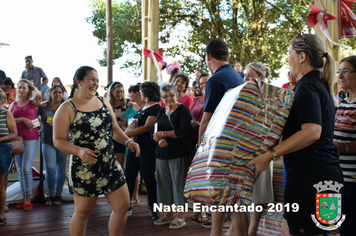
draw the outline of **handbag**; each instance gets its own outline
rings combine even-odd
[[[12,142],[12,152],[13,156],[15,154],[20,154],[24,153],[25,149],[24,142],[23,143],[23,138],[21,136],[17,136]]]

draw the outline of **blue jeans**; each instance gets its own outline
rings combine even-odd
[[[54,145],[42,143],[42,152],[44,160],[45,165],[46,173],[45,177],[49,192],[49,196],[61,196],[66,176],[65,172],[67,155],[63,152],[55,148]]]
[[[32,167],[36,154],[38,145],[38,140],[24,140],[25,151],[24,153],[15,155],[16,160],[17,164],[18,176],[21,188],[22,194],[25,195],[32,195],[32,186],[33,182]]]

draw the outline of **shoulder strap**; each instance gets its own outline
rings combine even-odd
[[[74,104],[70,99],[68,102],[71,107],[72,107],[75,112],[76,114],[77,112],[77,110]]]

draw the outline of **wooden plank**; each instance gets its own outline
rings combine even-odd
[[[69,227],[71,218],[74,212],[74,202],[63,202],[61,206],[47,207],[42,203],[34,203],[34,209],[30,212],[25,212],[21,210],[15,209],[15,205],[10,205],[10,211],[6,213],[7,225],[0,228],[0,235],[13,236],[21,235],[52,236],[58,236],[69,235]],[[132,207],[133,215],[128,217],[127,223],[123,235],[132,236],[152,235],[156,236],[171,235],[184,235],[205,236],[210,234],[210,230],[202,227],[200,223],[195,222],[190,219],[193,214],[191,211],[186,214],[186,226],[177,230],[173,230],[169,229],[169,225],[155,226],[149,214],[149,208],[146,202],[147,197],[144,195],[140,195],[140,203]],[[96,205],[91,213],[87,226],[86,235],[93,236],[104,235],[108,235],[108,221],[111,213],[111,209],[110,205],[104,197],[98,200]]]

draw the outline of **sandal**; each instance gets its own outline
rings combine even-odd
[[[33,209],[33,204],[31,203],[24,203],[23,206],[23,210],[26,211],[32,211]]]
[[[22,201],[18,202],[16,205],[16,209],[23,209],[24,202]]]
[[[46,200],[45,205],[48,207],[52,207],[53,205],[53,198],[52,197],[48,197]]]
[[[132,202],[131,200],[131,205],[135,205],[139,203],[139,202],[138,198],[133,198]]]
[[[168,218],[165,214],[164,216],[154,221],[154,225],[161,225],[168,224],[173,222],[173,217]]]
[[[197,220],[195,220],[199,223],[203,223],[208,222],[209,219],[208,219],[207,215],[200,215],[200,213],[197,217]]]
[[[190,218],[194,221],[197,221],[198,219],[198,215],[199,217],[200,213],[196,213]]]
[[[207,221],[209,222],[204,222],[206,223],[202,224],[202,227],[210,229],[212,226],[212,225],[211,221]]]
[[[223,232],[227,232],[230,228],[230,226],[223,226],[222,232],[223,230]],[[224,236],[229,236],[230,234],[226,234],[228,235],[226,235]],[[232,235],[232,236],[235,234],[231,234]]]
[[[5,226],[6,224],[6,218],[0,218],[0,226]]]
[[[186,224],[184,216],[183,218],[176,217],[172,223],[170,224],[169,228],[172,229],[177,229],[181,228],[186,225]]]
[[[61,196],[56,196],[53,200],[53,204],[56,205],[61,205],[62,200]]]

